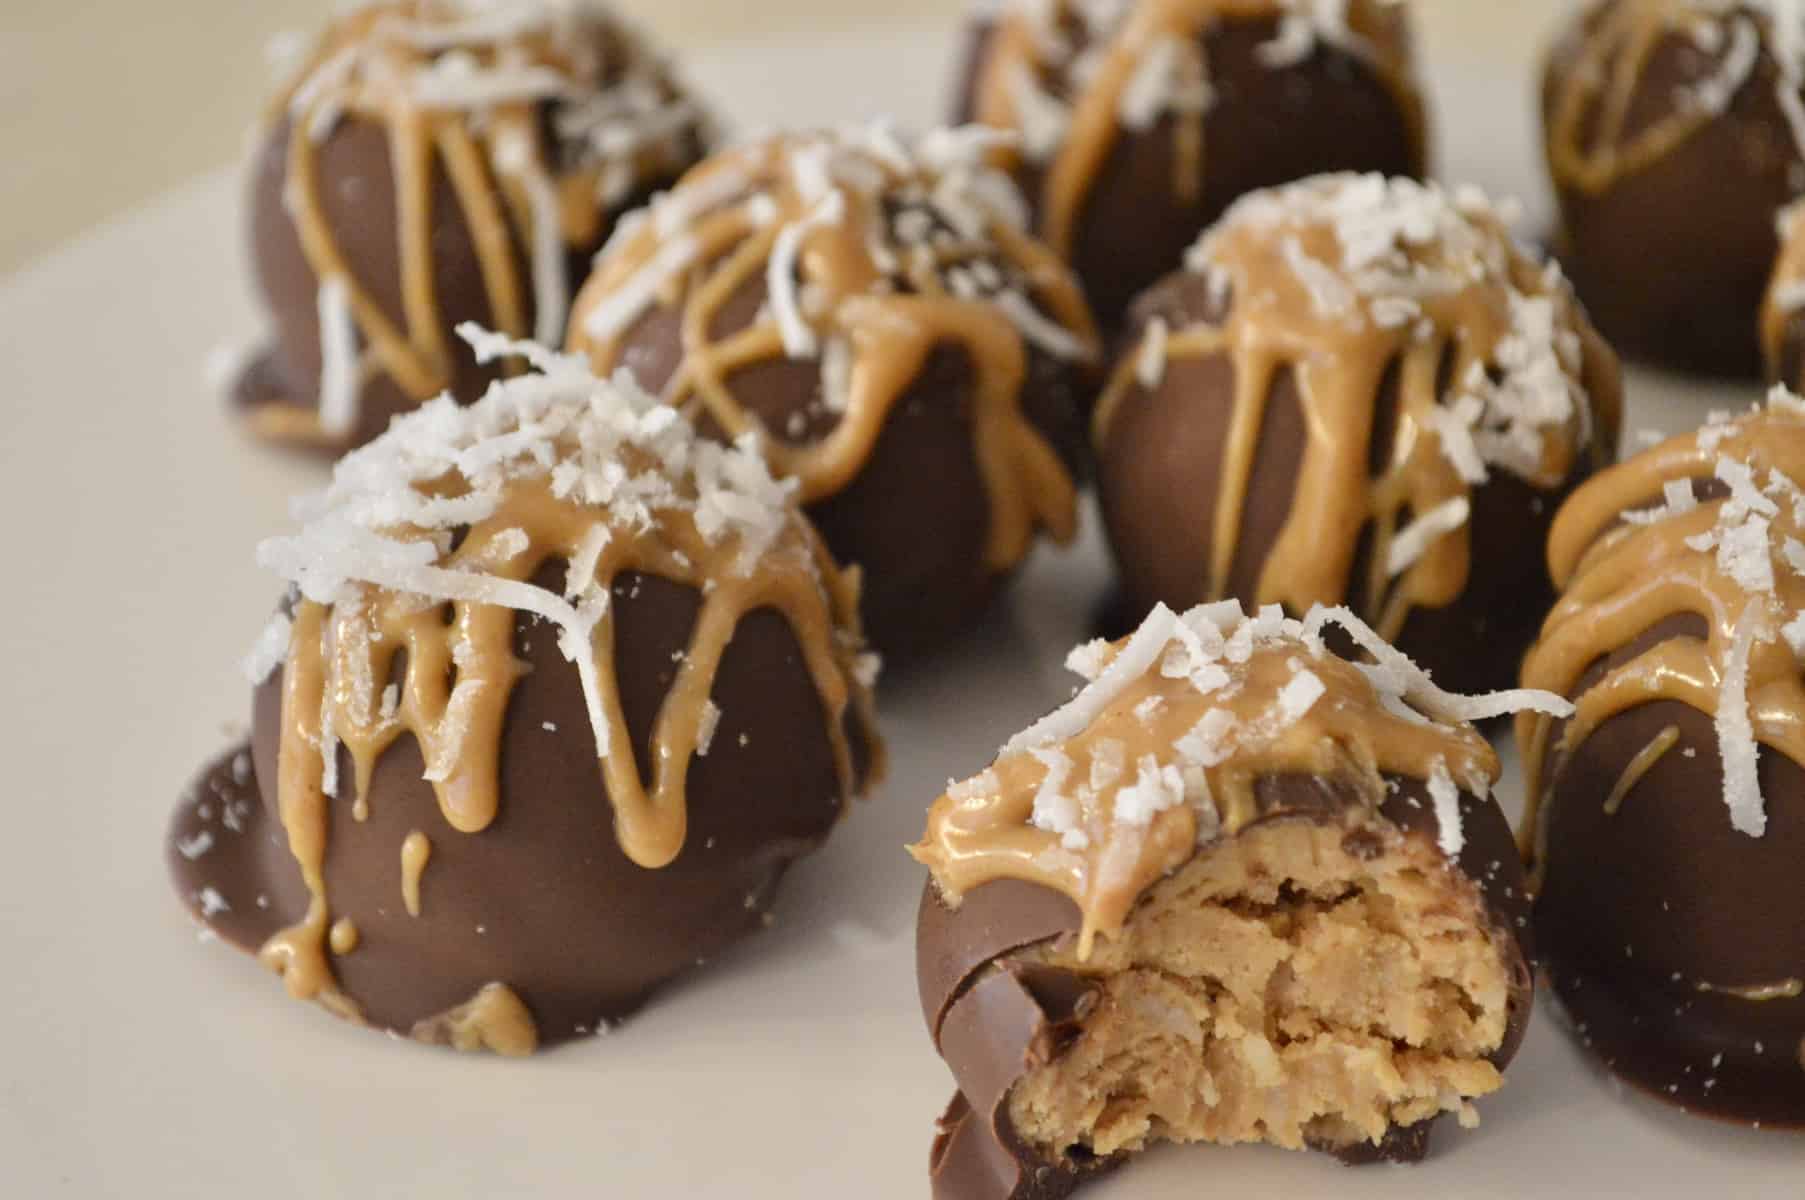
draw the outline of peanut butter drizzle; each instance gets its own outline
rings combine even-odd
[[[844,339],[851,353],[849,388],[837,424],[820,439],[800,444],[783,429],[769,429],[736,398],[730,378],[737,371],[787,358],[778,320],[765,314],[744,329],[718,341],[712,332],[723,308],[744,286],[766,276],[781,231],[820,210],[798,190],[791,156],[819,145],[823,138],[776,137],[718,156],[690,172],[672,195],[677,202],[724,187],[733,195],[700,214],[686,235],[694,240],[693,265],[662,286],[656,304],[681,312],[682,361],[663,398],[696,419],[708,416],[732,437],[759,430],[773,473],[798,479],[804,504],[831,497],[849,486],[869,461],[888,418],[938,346],[963,348],[976,375],[973,444],[991,507],[986,564],[998,572],[1015,566],[1030,550],[1038,527],[1067,542],[1076,530],[1076,486],[1055,450],[1025,414],[1021,403],[1028,362],[1023,336],[994,302],[951,294],[942,273],[970,261],[1001,261],[1019,272],[1064,331],[1093,355],[1101,344],[1075,279],[1049,250],[991,217],[979,240],[918,247],[892,269],[880,264],[872,248],[885,240],[883,197],[862,197],[836,181],[833,186],[846,202],[842,218],[810,225],[797,260],[799,293],[818,297],[810,323],[821,340]],[[612,335],[589,329],[592,316],[671,246],[653,221],[617,249],[610,247],[575,303],[567,342],[603,375],[619,366],[634,324]],[[885,189],[928,180],[870,155],[861,164],[884,174]],[[753,198],[767,198],[773,207],[760,217]]]
[[[360,933],[355,923],[349,918],[340,918],[331,925],[329,937],[329,945],[333,954],[341,956],[352,953],[360,942]]]
[[[1160,334],[1165,362],[1223,357],[1233,366],[1234,391],[1210,537],[1211,557],[1202,595],[1209,602],[1226,598],[1241,535],[1265,416],[1277,382],[1288,372],[1296,386],[1307,436],[1288,516],[1262,567],[1257,594],[1240,598],[1251,605],[1279,603],[1300,614],[1315,604],[1349,603],[1389,641],[1397,641],[1413,608],[1442,608],[1458,600],[1468,582],[1472,552],[1470,519],[1432,539],[1415,562],[1394,578],[1388,568],[1393,543],[1408,521],[1475,493],[1450,461],[1434,423],[1447,390],[1497,365],[1500,348],[1513,332],[1513,291],[1555,304],[1557,336],[1576,338],[1591,359],[1608,358],[1566,289],[1514,249],[1502,225],[1490,215],[1466,214],[1508,266],[1502,273],[1454,258],[1441,246],[1412,248],[1411,261],[1459,278],[1452,289],[1424,287],[1410,296],[1421,316],[1387,323],[1379,315],[1382,304],[1402,296],[1363,296],[1341,269],[1344,246],[1327,220],[1286,220],[1277,228],[1232,213],[1198,248],[1213,279],[1224,281],[1228,309],[1218,322]],[[1575,394],[1572,420],[1542,429],[1539,461],[1521,475],[1535,487],[1551,491],[1569,477],[1587,455],[1600,462],[1615,443],[1620,400],[1615,378],[1588,392],[1582,361],[1562,363]],[[1124,402],[1146,388],[1139,377],[1146,338],[1136,352],[1123,356],[1094,413],[1093,440],[1101,452]],[[1287,256],[1289,247],[1341,278],[1349,310],[1327,314]],[[1372,478],[1369,452],[1387,371],[1397,369],[1396,423],[1381,475]],[[1364,531],[1372,531],[1368,577],[1352,579]],[[1325,179],[1297,186],[1337,186]]]
[[[507,1057],[530,1056],[537,1049],[538,1037],[536,1025],[524,1002],[506,984],[490,983],[481,988],[472,999],[445,1013],[416,1023],[410,1032],[412,1039],[431,1044],[448,1045],[462,1052],[491,1052]]]
[[[1616,815],[1629,794],[1636,786],[1680,740],[1681,735],[1678,726],[1669,725],[1653,738],[1625,768],[1603,805],[1606,815]]]
[[[498,815],[501,740],[512,687],[526,669],[514,654],[515,611],[498,603],[454,601],[436,605],[414,594],[353,583],[350,599],[330,608],[304,600],[295,609],[283,688],[278,790],[279,816],[311,899],[303,921],[272,936],[261,952],[297,998],[319,1000],[338,1014],[357,1019],[357,1007],[337,987],[328,954],[329,904],[323,871],[332,817],[325,779],[324,728],[350,758],[354,796],[365,797],[377,760],[404,734],[416,738],[445,821],[460,834],[480,834]],[[869,693],[857,684],[852,648],[835,631],[857,626],[858,578],[835,567],[811,526],[795,520],[748,574],[731,568],[741,548],[735,538],[711,543],[686,510],[660,509],[644,527],[622,526],[603,510],[555,497],[545,478],[511,482],[493,515],[471,526],[462,544],[439,561],[442,568],[513,581],[528,581],[547,561],[573,559],[599,526],[609,533],[594,566],[593,583],[606,596],[621,573],[640,572],[694,588],[702,598],[692,638],[653,729],[651,786],[639,777],[615,676],[612,605],[605,609],[575,669],[592,675],[604,708],[601,767],[622,851],[648,870],[665,867],[682,851],[686,832],[685,780],[722,657],[744,616],[767,607],[787,618],[820,696],[843,795],[856,791],[848,722],[870,746],[874,772],[882,772]],[[406,652],[406,667],[392,711],[378,700],[400,653]],[[425,867],[424,838],[402,846],[404,870]],[[458,495],[448,482],[435,496]]]
[[[1551,173],[1557,185],[1596,195],[1625,177],[1646,170],[1673,153],[1720,116],[1723,106],[1675,101],[1665,116],[1627,138],[1630,114],[1656,53],[1673,37],[1696,37],[1702,28],[1717,29],[1724,55],[1732,54],[1738,33],[1732,17],[1761,37],[1760,18],[1746,9],[1711,8],[1695,0],[1623,0],[1598,6],[1564,49],[1567,59],[1560,68],[1560,85],[1549,108],[1547,151]]]
[[[1805,995],[1805,980],[1793,978],[1774,983],[1761,985],[1725,986],[1701,982],[1696,985],[1696,990],[1702,993],[1726,995],[1754,1003],[1764,1003],[1778,1000],[1795,999]]]
[[[1085,826],[1096,834],[1080,849],[1035,823],[1036,797],[1052,768],[1034,751],[1006,754],[979,777],[942,795],[931,808],[925,837],[909,852],[930,869],[944,899],[954,906],[972,889],[1003,878],[1028,882],[1063,893],[1083,911],[1079,957],[1088,958],[1095,936],[1118,937],[1132,908],[1149,887],[1190,860],[1202,845],[1233,836],[1261,815],[1255,789],[1259,779],[1293,773],[1329,778],[1351,785],[1375,814],[1387,795],[1386,775],[1422,777],[1427,766],[1440,761],[1465,790],[1484,793],[1500,772],[1496,755],[1474,729],[1413,721],[1387,710],[1359,668],[1330,654],[1315,655],[1300,641],[1257,647],[1245,664],[1226,665],[1231,681],[1212,694],[1201,694],[1188,678],[1166,679],[1156,667],[1134,682],[1079,734],[1058,744],[1057,751],[1069,760],[1072,791],[1094,777],[1101,748],[1111,760],[1120,749],[1122,788],[1111,785],[1078,797]],[[1165,766],[1180,761],[1174,747],[1214,710],[1234,718],[1234,731],[1222,761],[1212,766],[1185,765],[1185,800],[1157,813],[1142,827],[1120,817],[1119,803],[1145,755]],[[1277,707],[1280,690],[1297,677],[1295,663],[1318,677],[1325,694],[1300,718],[1284,719]]]
[[[401,850],[402,892],[405,908],[410,916],[417,917],[421,914],[421,897],[420,890],[422,877],[431,855],[431,842],[424,833],[416,830],[409,833],[403,842]]]
[[[453,348],[440,307],[434,271],[432,193],[434,161],[443,167],[472,237],[489,307],[489,326],[514,337],[529,337],[536,231],[548,208],[537,199],[550,196],[562,253],[598,241],[607,210],[599,198],[609,161],[562,165],[536,100],[509,100],[484,107],[480,123],[456,107],[438,107],[415,96],[408,81],[433,61],[436,52],[408,39],[408,26],[431,28],[456,21],[461,9],[442,0],[402,0],[363,7],[331,27],[301,70],[273,101],[265,118],[269,126],[289,122],[285,199],[306,259],[319,283],[342,281],[361,346],[356,369],[359,390],[374,372],[386,373],[406,394],[423,403],[453,382]],[[322,202],[318,159],[329,128],[342,119],[376,123],[389,135],[397,210],[403,322],[399,326],[384,312],[331,230]],[[549,28],[517,31],[501,42],[475,41],[458,47],[485,66],[537,67],[564,76],[571,93],[598,86],[603,66],[593,51]],[[282,439],[336,444],[348,431],[327,428],[318,409],[281,407],[281,416],[258,414],[255,428]],[[638,149],[634,173],[675,166],[657,146]],[[555,342],[560,311],[540,313],[541,339]],[[621,29],[614,30],[624,54],[642,53]],[[339,64],[355,54],[358,61],[338,77]],[[568,302],[568,282],[558,307]]]
[[[1040,201],[1042,235],[1061,255],[1071,255],[1081,215],[1121,133],[1120,111],[1123,98],[1154,45],[1171,42],[1181,48],[1179,76],[1195,88],[1207,88],[1210,73],[1203,40],[1218,24],[1278,20],[1305,7],[1282,0],[1130,0],[1122,25],[1111,34],[1097,71],[1076,87],[1069,127],[1045,172]],[[983,124],[1009,129],[1021,127],[1021,116],[1011,80],[1023,73],[1042,81],[1063,65],[1049,59],[1046,43],[1027,4],[1010,4],[1000,14],[976,87],[975,116]],[[1400,5],[1379,0],[1348,0],[1345,16],[1348,29],[1357,39],[1362,58],[1394,96],[1410,128],[1419,161],[1425,156],[1425,106],[1415,81],[1409,41]],[[1199,196],[1207,164],[1205,135],[1207,106],[1192,106],[1179,113],[1173,132],[1175,151],[1174,194],[1185,201]],[[1054,5],[1061,16],[1069,15],[1071,4]]]
[[[1805,416],[1791,406],[1774,406],[1726,425],[1674,438],[1596,476],[1574,494],[1555,519],[1548,556],[1555,584],[1564,592],[1522,668],[1524,685],[1572,697],[1578,710],[1554,743],[1554,720],[1533,714],[1518,716],[1517,737],[1524,754],[1527,804],[1519,841],[1533,868],[1545,862],[1546,802],[1554,787],[1551,765],[1580,746],[1609,719],[1645,704],[1671,699],[1715,718],[1739,624],[1752,616],[1758,623],[1747,666],[1747,712],[1755,741],[1805,765],[1805,691],[1797,658],[1780,628],[1805,606],[1805,580],[1781,553],[1772,553],[1773,594],[1750,593],[1719,566],[1715,550],[1686,544],[1714,530],[1731,496],[1702,502],[1688,511],[1648,523],[1620,522],[1624,514],[1662,504],[1666,484],[1713,480],[1720,458],[1748,465],[1763,485],[1774,470],[1789,480],[1805,480]],[[1671,637],[1608,671],[1578,696],[1571,695],[1589,668],[1669,618],[1699,617],[1707,635]],[[1773,535],[1805,540],[1804,511],[1782,500],[1770,518]]]

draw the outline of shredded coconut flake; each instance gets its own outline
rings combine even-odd
[[[1433,761],[1427,783],[1427,789],[1433,804],[1439,830],[1438,846],[1450,858],[1457,858],[1465,844],[1463,824],[1459,808],[1459,789],[1448,769],[1446,761],[1438,757]]]
[[[261,685],[280,667],[286,662],[289,651],[292,623],[286,613],[276,613],[266,624],[242,664],[245,676],[254,685]]]
[[[1759,747],[1755,740],[1748,703],[1748,675],[1753,645],[1764,636],[1763,602],[1754,600],[1746,607],[1736,625],[1735,634],[1725,664],[1715,722],[1723,765],[1723,790],[1733,829],[1755,839],[1765,835],[1767,820],[1765,802],[1760,790],[1758,770]]]
[[[1416,565],[1434,542],[1464,526],[1470,516],[1470,503],[1466,497],[1455,497],[1433,508],[1399,532],[1391,542],[1387,560],[1388,576],[1395,578]]]

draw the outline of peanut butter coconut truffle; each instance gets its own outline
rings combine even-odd
[[[1449,688],[1475,692],[1510,683],[1554,596],[1540,548],[1563,496],[1615,453],[1621,402],[1619,367],[1554,266],[1539,266],[1510,240],[1504,217],[1478,194],[1371,176],[1321,176],[1243,199],[1190,253],[1188,265],[1137,303],[1130,334],[1094,418],[1101,502],[1131,614],[1228,597],[1303,613],[1315,604],[1346,603]]]
[[[1527,1024],[1532,1000],[1522,871],[1504,815],[1488,795],[1500,764],[1469,722],[1528,706],[1567,713],[1557,696],[1521,693],[1468,699],[1447,694],[1346,610],[1314,609],[1301,624],[1270,606],[1249,620],[1232,601],[1177,614],[1162,606],[1126,641],[1080,647],[1068,664],[1090,682],[1072,701],[1011,741],[991,768],[938,800],[916,855],[932,872],[919,915],[918,974],[927,1025],[959,1084],[932,1154],[934,1194],[944,1200],[1057,1197],[1156,1142],[1264,1143],[1329,1151],[1351,1162],[1421,1159],[1432,1122],[1448,1113],[1475,1125],[1473,1100],[1497,1090]],[[1331,624],[1343,627],[1375,660],[1355,665],[1326,649],[1322,635]]]
[[[705,152],[710,135],[701,113],[636,34],[605,10],[577,0],[408,0],[362,7],[333,24],[268,109],[250,183],[251,247],[257,285],[272,325],[271,341],[234,384],[235,403],[259,437],[337,452],[381,434],[391,419],[448,389],[463,403],[476,400],[496,373],[475,363],[453,333],[463,320],[552,344],[561,336],[571,292],[620,214],[669,184]]]
[[[1805,15],[1792,0],[1605,0],[1587,5],[1552,51],[1543,85],[1546,155],[1562,209],[1559,254],[1604,335],[1629,356],[1712,375],[1755,377],[1761,368],[1755,320],[1776,250],[1775,215],[1805,190]]]
[[[1415,72],[1406,3],[1363,0],[1004,0],[999,13],[978,23],[962,117],[1016,132],[1020,144],[1006,159],[1033,201],[1042,236],[1074,264],[1103,323],[1114,329],[1134,297],[1169,271],[1196,237],[1243,193],[1320,173],[1347,169],[1416,176],[1425,172],[1425,115]]]
[[[758,430],[774,472],[799,481],[801,498],[838,560],[863,569],[866,625],[875,644],[891,657],[917,656],[973,623],[1043,530],[1065,541],[1075,524],[1074,464],[1083,443],[1075,397],[1086,389],[1099,348],[1085,304],[1068,270],[1026,234],[1019,194],[982,160],[996,135],[980,130],[940,130],[912,144],[877,128],[774,137],[725,152],[695,170],[610,245],[577,302],[569,341],[604,371],[624,366],[711,432],[733,438]]]
[[[1765,407],[1733,421],[1726,416],[1639,455],[1581,488],[1556,520],[1549,556],[1565,593],[1523,669],[1526,682],[1571,696],[1578,709],[1570,719],[1519,718],[1532,803],[1524,826],[1543,962],[1581,1040],[1611,1071],[1654,1096],[1692,1111],[1759,1126],[1805,1127],[1805,688],[1805,490],[1805,401],[1778,389]]]
[[[794,485],[772,480],[755,448],[698,440],[684,419],[623,379],[599,383],[579,360],[472,332],[482,362],[520,353],[542,371],[500,383],[470,409],[441,396],[341,463],[301,533],[263,543],[258,557],[295,586],[247,664],[255,683],[252,737],[209,766],[173,821],[169,854],[179,891],[207,927],[282,974],[289,993],[359,1023],[426,1041],[517,1055],[600,1028],[637,1008],[657,986],[763,924],[786,866],[818,846],[882,762],[868,696],[875,665],[861,650],[854,582],[838,572],[794,502]]]

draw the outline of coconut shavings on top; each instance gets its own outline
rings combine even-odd
[[[1498,333],[1482,358],[1468,354],[1440,406],[1424,416],[1459,478],[1468,485],[1483,483],[1494,467],[1534,480],[1544,476],[1549,437],[1570,427],[1591,438],[1583,385],[1584,347],[1571,317],[1572,299],[1557,266],[1536,267],[1508,231],[1516,219],[1515,205],[1495,205],[1474,188],[1446,191],[1439,186],[1377,175],[1329,175],[1245,197],[1191,251],[1186,261],[1194,272],[1222,271],[1231,240],[1256,235],[1278,248],[1279,263],[1318,321],[1353,333],[1402,331],[1407,344],[1450,337],[1449,322],[1484,322],[1473,330],[1455,329],[1462,341],[1485,325]],[[1244,305],[1276,304],[1274,279],[1234,277],[1229,284]]]
[[[1191,858],[1197,846],[1243,828],[1263,811],[1255,794],[1262,780],[1297,774],[1348,785],[1376,809],[1386,801],[1388,776],[1420,779],[1434,802],[1438,845],[1452,858],[1465,845],[1458,802],[1462,793],[1485,799],[1498,773],[1497,757],[1465,719],[1519,710],[1570,716],[1573,707],[1550,693],[1523,691],[1471,698],[1451,696],[1346,610],[1318,608],[1299,621],[1272,605],[1249,616],[1231,601],[1179,613],[1160,605],[1128,639],[1079,647],[1067,663],[1088,681],[1073,698],[1005,744],[994,766],[964,785],[953,785],[934,809],[927,837],[913,852],[930,867],[949,902],[994,877],[1024,878],[1067,892],[1086,912],[1086,934],[1114,930],[1144,889]],[[1331,624],[1348,634],[1373,660],[1353,663],[1331,652],[1322,635]]]
[[[560,648],[581,667],[590,659],[590,638],[608,603],[607,593],[593,577],[596,559],[611,539],[654,533],[670,520],[687,521],[733,575],[749,576],[777,553],[812,571],[814,540],[795,508],[795,483],[773,479],[752,436],[730,446],[699,438],[685,418],[654,400],[625,375],[598,380],[582,360],[466,326],[459,331],[483,362],[516,355],[530,362],[535,372],[494,384],[478,404],[460,408],[447,395],[394,422],[387,434],[341,460],[327,489],[295,504],[302,531],[260,544],[257,560],[296,586],[304,599],[328,606],[357,603],[361,585],[418,596],[423,606],[451,601],[502,606],[543,618],[558,628]],[[595,513],[596,524],[571,557],[566,594],[487,572],[521,553],[522,530],[506,528],[492,538],[489,560],[446,565],[459,532],[496,514],[516,488],[539,483],[558,501]],[[289,627],[281,617],[262,636],[246,668],[265,677],[281,659],[275,648]],[[606,724],[593,679],[585,672],[585,694],[604,755]]]

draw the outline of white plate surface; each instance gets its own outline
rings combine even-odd
[[[679,986],[615,1034],[520,1063],[460,1056],[376,1038],[284,998],[276,981],[243,956],[198,941],[163,877],[160,837],[177,793],[248,708],[235,660],[259,630],[276,585],[249,561],[255,539],[286,527],[285,497],[322,479],[320,468],[249,445],[228,426],[201,373],[209,349],[253,332],[240,269],[236,178],[225,173],[198,182],[0,284],[4,412],[0,473],[9,537],[0,602],[1,727],[8,781],[0,850],[0,1196],[210,1197],[922,1197],[930,1128],[951,1087],[920,1026],[913,979],[912,921],[921,873],[901,852],[945,779],[981,768],[1005,736],[1067,694],[1059,664],[1108,578],[1094,528],[1074,551],[1037,557],[1005,614],[940,671],[905,681],[883,698],[896,769],[881,793],[853,813],[825,851],[793,872],[773,929]],[[1348,1171],[1321,1157],[1254,1149],[1159,1152],[1090,1193],[1099,1200],[1227,1195],[1301,1197],[1805,1197],[1805,1139],[1725,1130],[1626,1096],[1584,1063],[1543,1007],[1505,1092],[1483,1104],[1484,1128],[1421,1169]],[[694,61],[691,74],[743,123],[818,122],[833,112],[930,120],[943,93],[946,30],[746,45]],[[1439,84],[1446,174],[1527,193],[1537,190],[1524,96],[1530,45],[1466,47],[1429,40]],[[1631,426],[1678,428],[1751,395],[1637,376]]]

